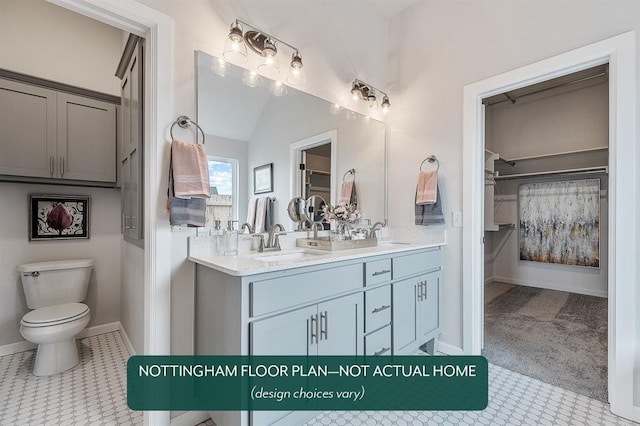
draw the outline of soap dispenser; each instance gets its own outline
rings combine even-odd
[[[225,244],[224,255],[238,255],[238,230],[234,229],[234,222],[238,221],[228,220],[227,223],[227,228],[224,233],[224,238]]]
[[[211,232],[214,238],[215,253],[219,255],[225,253],[225,239],[224,232],[221,228],[221,222],[218,218],[214,222],[214,231]]]

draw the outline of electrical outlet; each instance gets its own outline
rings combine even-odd
[[[463,216],[462,211],[455,211],[452,213],[453,219],[453,226],[456,227],[462,227],[463,225]]]

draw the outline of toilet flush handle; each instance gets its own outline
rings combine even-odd
[[[33,277],[38,277],[40,275],[38,271],[35,271],[30,274]]]

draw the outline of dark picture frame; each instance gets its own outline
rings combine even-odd
[[[29,241],[37,241],[71,239],[89,239],[89,218],[90,196],[62,195],[49,195],[29,194]]]
[[[253,172],[254,194],[260,194],[264,193],[273,192],[273,163],[269,163],[264,165],[253,168]]]

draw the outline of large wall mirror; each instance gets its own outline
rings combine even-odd
[[[328,203],[335,204],[338,200],[343,180],[355,179],[357,191],[358,205],[363,217],[375,221],[385,221],[385,127],[383,123],[343,109],[337,110],[331,103],[291,87],[279,86],[266,78],[256,82],[255,76],[239,67],[228,65],[224,72],[217,68],[217,58],[202,52],[196,52],[197,98],[197,122],[205,131],[211,183],[214,195],[210,203],[218,205],[214,219],[220,219],[224,223],[231,216],[242,224],[247,216],[247,209],[251,200],[258,197],[270,197],[275,200],[273,207],[273,223],[280,223],[291,230],[292,224],[287,213],[287,208],[290,198],[298,196],[306,198],[312,195],[321,195]]]

